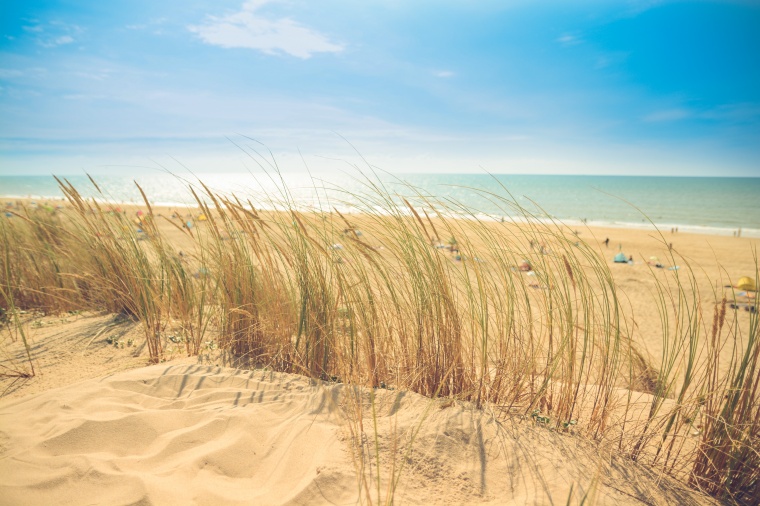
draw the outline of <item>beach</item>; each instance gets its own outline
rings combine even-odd
[[[760,60],[760,2],[679,1],[573,2],[311,2],[303,0],[232,0],[224,2],[31,2],[3,3],[0,70],[0,505],[551,505],[760,505]]]
[[[45,314],[30,311],[23,315],[36,376],[0,379],[1,494],[6,504],[78,504],[83,496],[95,504],[350,504],[382,501],[392,496],[400,504],[546,504],[593,498],[599,504],[712,504],[712,499],[665,474],[622,456],[619,448],[565,424],[564,430],[548,429],[537,412],[504,411],[503,401],[490,406],[452,395],[434,399],[389,384],[352,386],[346,378],[310,378],[262,367],[238,369],[217,347],[221,340],[210,330],[198,355],[188,357],[184,345],[165,339],[161,363],[152,366],[138,322],[93,310]],[[525,285],[526,298],[541,300],[557,280],[543,276],[555,259],[559,266],[580,243],[599,258],[612,277],[624,327],[638,353],[657,370],[666,345],[657,290],[675,286],[681,276],[704,316],[695,323],[709,336],[714,311],[728,297],[728,317],[738,329],[750,328],[750,306],[730,307],[740,289],[732,288],[742,276],[756,276],[759,239],[617,227],[559,226],[564,243],[555,235],[523,235],[524,224],[488,221],[474,234],[465,220],[419,219],[430,239],[429,250],[454,273],[473,265],[485,270],[496,260],[483,254],[492,231],[506,229],[520,245],[509,257],[529,257],[532,269],[512,274]],[[162,237],[183,257],[194,258],[198,244],[193,240],[211,227],[207,210],[130,205],[117,209],[136,226],[151,212]],[[353,266],[359,257],[344,253],[355,237],[382,256],[390,254],[390,241],[383,237],[377,216],[344,215],[331,245],[340,262]],[[18,364],[24,362],[24,349],[5,338],[6,357]],[[647,407],[652,395],[643,382],[634,402]],[[733,352],[726,347],[717,362],[729,368]],[[442,229],[460,231],[455,248]],[[701,431],[687,428],[685,433],[696,446]],[[621,264],[612,260],[619,252],[631,260]],[[593,268],[579,260],[573,271]],[[738,332],[731,337],[739,343],[749,336]],[[318,218],[300,215],[307,226]],[[13,210],[32,207],[30,199]],[[262,219],[278,220],[262,212]]]

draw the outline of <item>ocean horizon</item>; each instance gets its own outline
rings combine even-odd
[[[179,176],[161,173],[155,174],[93,176],[103,194],[97,191],[86,175],[64,176],[82,195],[121,204],[141,204],[142,198],[134,182],[140,184],[152,204],[182,207],[196,205],[187,186],[201,180],[213,190],[251,200],[257,208],[273,208],[272,195],[284,200],[283,186],[287,188],[287,196],[298,206],[327,209],[336,208],[344,212],[360,212],[373,204],[360,195],[372,195],[371,185],[381,185],[392,195],[402,196],[424,207],[426,196],[433,197],[461,215],[484,219],[521,218],[525,211],[536,220],[559,220],[570,226],[594,225],[599,226],[669,230],[678,226],[679,231],[731,236],[740,232],[744,237],[760,237],[760,178],[730,177],[616,176],[555,175],[423,174],[382,175],[285,173],[280,175],[237,173]],[[60,199],[64,196],[53,176],[0,176],[0,195],[4,198]],[[399,197],[394,203],[402,205]]]

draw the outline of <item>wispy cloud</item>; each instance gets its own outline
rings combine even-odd
[[[580,44],[584,41],[580,36],[576,34],[567,33],[562,35],[555,40],[564,46],[572,46]]]
[[[681,120],[689,117],[692,114],[687,109],[679,108],[675,108],[671,109],[661,110],[650,113],[643,117],[643,120],[647,122],[668,122]]]
[[[448,70],[440,70],[434,72],[434,76],[441,78],[450,78],[454,76],[456,74],[452,71]]]
[[[69,44],[74,42],[74,38],[68,35],[61,36],[47,39],[41,39],[37,42],[44,47],[49,48]]]
[[[720,105],[710,110],[704,112],[701,117],[712,120],[734,122],[755,122],[760,120],[760,104],[756,103],[737,103],[733,104],[726,104]]]
[[[31,25],[26,25],[22,27],[23,30],[27,32],[36,33],[40,33],[44,31],[43,27],[39,24],[35,24]]]
[[[152,18],[147,21],[143,23],[129,24],[124,26],[127,30],[136,31],[151,31],[155,35],[160,35],[164,33],[162,27],[168,23],[168,18],[164,17],[160,17],[158,18]]]
[[[82,28],[76,25],[72,25],[58,21],[52,21],[48,23],[42,23],[36,20],[32,20],[30,25],[23,26],[22,29],[33,36],[36,43],[45,48],[51,48],[66,45],[75,42],[74,35],[81,34]]]
[[[594,67],[597,69],[603,69],[617,65],[618,65],[626,61],[630,54],[630,52],[619,51],[617,52],[608,52],[602,53],[597,56],[596,61]]]
[[[187,28],[198,36],[206,43],[226,48],[245,48],[258,50],[267,54],[286,54],[307,60],[316,53],[326,52],[331,53],[339,52],[345,49],[342,45],[332,42],[324,35],[288,18],[270,18],[261,13],[262,6],[269,2],[264,0],[246,2],[239,12],[224,16],[210,16],[204,25],[192,25]]]
[[[12,69],[0,68],[0,79],[10,79],[14,78],[21,77],[25,74],[20,70],[16,69]]]
[[[37,67],[30,67],[26,68],[0,68],[0,79],[11,80],[15,79],[41,77],[45,76],[47,72],[45,68]]]

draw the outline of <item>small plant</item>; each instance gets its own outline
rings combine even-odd
[[[566,430],[567,430],[572,426],[576,425],[577,424],[577,420],[570,420],[562,423],[562,427]]]
[[[549,423],[551,419],[547,416],[542,416],[539,409],[535,409],[531,414],[531,418],[537,423],[539,423],[545,425]]]

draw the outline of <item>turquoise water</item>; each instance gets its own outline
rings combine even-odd
[[[741,227],[743,236],[760,237],[760,178],[706,178],[615,176],[486,175],[429,174],[399,176],[425,194],[429,194],[450,202],[459,202],[479,216],[514,216],[515,211],[489,195],[508,196],[539,218],[554,217],[573,225],[585,220],[590,224],[613,226],[634,226],[650,228],[649,219],[666,231],[676,226],[685,231],[731,235]],[[352,175],[327,175],[311,179],[305,174],[285,174],[283,179],[298,204],[330,206],[348,211],[356,210],[358,204],[351,194],[364,193],[367,181]],[[254,205],[268,208],[268,203],[261,199],[262,192],[277,193],[276,186],[266,175],[232,174],[200,174],[200,178],[214,189],[252,198]],[[154,204],[191,205],[193,200],[182,181],[171,174],[135,176]],[[55,179],[45,176],[0,176],[0,196],[31,196],[35,198],[53,198],[62,196]],[[142,202],[130,176],[99,176],[96,181],[109,199],[120,202]],[[391,192],[411,196],[416,193],[391,176],[381,176],[381,183]],[[67,177],[84,195],[97,196],[96,192],[86,176]],[[329,188],[315,192],[314,185]]]

